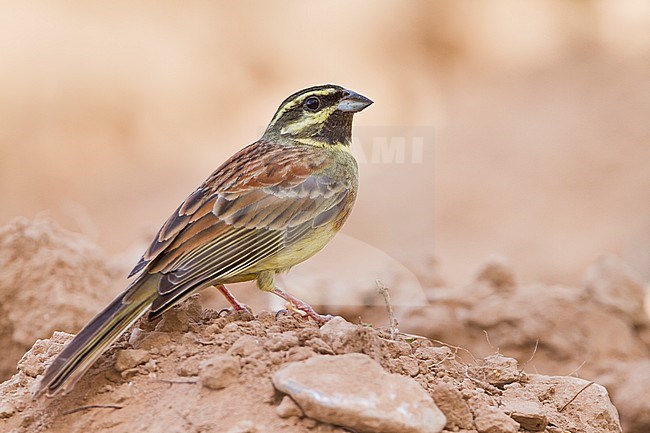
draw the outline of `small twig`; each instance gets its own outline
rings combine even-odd
[[[171,379],[158,379],[155,381],[159,382],[173,384],[194,384],[198,383],[198,380],[189,380]]]
[[[456,346],[434,339],[430,339],[430,341],[432,341],[441,345],[447,347],[454,349],[453,355],[454,353],[455,357],[460,349],[461,350],[465,352],[471,357],[474,364],[478,364],[478,361],[474,356],[469,350],[465,348],[460,346]]]
[[[502,393],[501,392],[497,387],[486,382],[473,377],[466,372],[465,372],[464,376],[468,379],[473,382],[480,387],[489,395],[494,396],[499,395]]]
[[[576,375],[576,378],[579,370],[585,365],[587,361],[585,359],[579,366],[566,376],[572,376]]]
[[[535,344],[533,352],[528,360],[523,363],[519,371],[520,377],[522,373],[523,374],[525,367],[526,369],[527,364],[531,362],[534,358],[538,349],[539,343],[539,339],[537,339]]]
[[[415,334],[412,334],[401,332],[399,334],[405,337],[410,338],[414,340],[430,340],[430,338],[428,337]]]
[[[439,361],[431,365],[430,367],[437,367],[441,365],[447,361],[451,361],[456,359],[457,355],[456,351],[451,353],[449,353],[449,355],[443,358]]]
[[[487,331],[488,330],[483,330],[484,333],[488,344],[492,350],[493,350],[498,354],[499,352],[499,350],[498,346],[495,350],[495,348],[492,344],[490,340],[489,335]]]
[[[214,341],[203,340],[199,338],[195,338],[194,341],[194,342],[205,346],[206,345],[215,345],[218,344]]]
[[[389,325],[390,335],[391,339],[394,339],[396,334],[399,333],[398,326],[398,322],[395,317],[391,302],[389,293],[388,288],[384,286],[382,282],[377,278],[376,283],[379,294],[383,296],[387,311],[389,319]]]
[[[455,346],[451,344],[443,342],[439,340],[415,334],[411,334],[407,333],[399,332],[399,335],[407,337],[414,339],[425,340],[433,342],[441,345],[448,348],[453,349],[451,353],[452,357],[448,359],[453,359],[457,358],[463,360],[458,354],[459,350],[465,352],[471,357],[474,364],[478,364],[477,360],[471,352],[467,349],[463,347],[459,346]]]
[[[566,403],[558,410],[559,413],[563,412],[566,407],[570,404],[584,391],[590,386],[594,384],[596,382],[591,381],[581,389]]]
[[[87,406],[83,406],[63,412],[62,415],[68,415],[87,410],[96,409],[122,409],[123,407],[124,406],[114,405],[85,405]]]

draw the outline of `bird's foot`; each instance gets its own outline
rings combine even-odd
[[[319,314],[307,303],[280,289],[276,288],[272,292],[283,299],[289,304],[290,310],[296,311],[306,316],[311,318],[316,321],[319,325],[323,325],[334,317],[330,315],[323,315]]]
[[[245,307],[243,309],[239,309],[232,307],[227,307],[220,309],[218,313],[218,317],[224,317],[236,314],[253,315],[252,309],[248,306],[244,304],[241,304]]]
[[[215,288],[220,291],[227,300],[232,306],[231,308],[224,308],[219,311],[219,316],[225,313],[233,313],[246,311],[252,314],[252,309],[248,306],[238,301],[230,291],[223,285],[215,286]]]

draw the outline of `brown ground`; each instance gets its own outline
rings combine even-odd
[[[380,363],[387,371],[412,377],[430,393],[447,417],[447,430],[516,432],[520,425],[529,431],[619,432],[617,413],[602,397],[604,388],[594,385],[579,393],[589,382],[572,379],[523,374],[514,360],[497,356],[467,365],[456,358],[456,350],[424,339],[414,339],[402,336],[392,340],[387,332],[360,325],[343,339],[329,338],[316,325],[298,317],[279,317],[264,312],[256,318],[248,314],[233,314],[223,318],[213,310],[202,311],[197,302],[190,302],[166,315],[160,322],[143,324],[127,335],[69,395],[33,402],[29,393],[46,360],[61,349],[70,336],[59,332],[50,340],[41,341],[20,361],[18,374],[0,386],[5,420],[0,421],[1,431],[34,432],[106,431],[111,432],[149,431],[244,432],[342,432],[346,430],[301,416],[283,416],[279,406],[283,396],[271,384],[271,374],[285,363],[305,360],[318,354],[364,353]],[[240,368],[233,380],[206,381],[201,362],[218,354],[228,354]],[[338,392],[345,394],[348,390],[343,385]],[[317,378],[321,372],[316,369],[312,374]]]
[[[394,306],[402,333],[392,340],[387,330],[359,324],[346,334],[328,334],[311,322],[295,317],[280,317],[258,310],[259,315],[232,314],[221,317],[216,310],[203,309],[195,299],[153,323],[143,322],[127,334],[67,396],[31,401],[30,389],[48,361],[71,336],[57,331],[50,340],[41,340],[19,361],[17,373],[0,387],[0,432],[62,431],[198,431],[263,432],[344,431],[338,427],[300,416],[281,417],[281,395],[271,385],[271,375],[282,365],[321,354],[364,353],[379,362],[386,371],[411,377],[426,389],[447,416],[447,430],[486,431],[517,431],[517,422],[527,432],[546,422],[547,432],[619,432],[617,416],[600,384],[584,388],[592,379],[607,386],[628,433],[643,433],[650,428],[648,397],[650,386],[650,323],[642,308],[643,286],[635,273],[619,260],[608,255],[595,264],[587,273],[584,286],[577,288],[541,285],[518,285],[509,267],[498,261],[487,263],[470,286],[449,289],[436,274],[433,262],[421,261],[419,265],[427,306]],[[57,329],[74,329],[99,309],[94,285],[76,285],[74,294],[60,295],[60,281],[90,281],[99,274],[108,288],[111,274],[102,261],[92,261],[103,255],[83,237],[66,232],[47,220],[18,220],[0,230],[0,252],[7,275],[29,275],[29,279],[5,279],[11,286],[0,285],[7,324],[18,335],[47,338]],[[221,353],[237,358],[242,371],[225,389],[212,390],[203,382],[201,361]],[[351,320],[382,324],[387,318],[385,306],[329,306],[331,313],[343,313]],[[9,354],[22,351],[27,340],[11,337],[2,341]],[[70,324],[40,319],[54,310],[58,318],[70,317]],[[80,263],[72,273],[55,273],[52,269],[65,269],[65,263]],[[5,372],[17,363],[15,358],[3,357]],[[59,303],[55,310],[45,300],[56,300],[59,296],[72,301]],[[390,293],[399,294],[399,278],[395,279]],[[84,409],[69,413],[89,405],[119,406]],[[18,287],[22,296],[6,297]],[[94,264],[89,268],[82,266],[85,259]]]

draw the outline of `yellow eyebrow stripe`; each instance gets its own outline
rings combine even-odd
[[[271,121],[267,129],[271,128],[287,111],[303,103],[305,99],[311,96],[324,96],[331,95],[339,90],[331,88],[333,89],[324,89],[314,90],[300,95],[292,100],[289,101],[279,108],[277,112]]]

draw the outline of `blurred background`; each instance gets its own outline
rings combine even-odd
[[[352,245],[363,245],[349,260],[357,274],[360,261],[380,263],[386,255],[407,268],[425,257],[450,284],[465,283],[486,256],[506,256],[522,281],[578,283],[587,265],[604,252],[617,253],[648,280],[650,272],[650,5],[649,1],[448,1],[226,2],[81,1],[3,2],[0,8],[0,224],[20,215],[30,217],[46,212],[65,227],[86,234],[127,267],[134,264],[157,229],[182,200],[228,156],[258,138],[281,101],[296,90],[316,84],[338,83],[372,98],[376,104],[355,118],[355,152],[361,156],[361,194],[343,237],[308,268],[317,271],[330,260],[340,261]]]

